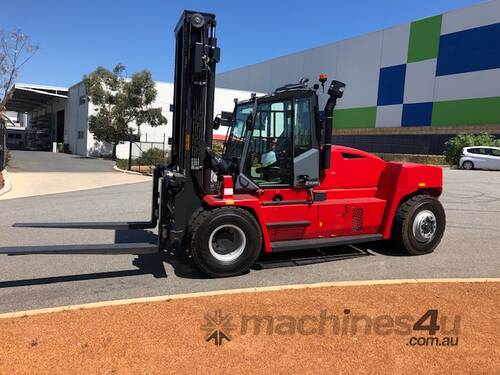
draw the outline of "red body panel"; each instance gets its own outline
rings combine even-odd
[[[220,195],[206,195],[204,200],[208,206],[217,206],[232,205],[245,208],[254,214],[260,225],[263,237],[264,249],[267,253],[272,251],[272,242],[279,241],[368,234],[382,234],[385,239],[389,239],[396,209],[404,198],[419,191],[425,191],[436,196],[442,193],[442,169],[438,167],[406,163],[386,162],[376,156],[360,150],[342,146],[333,146],[331,154],[331,167],[321,179],[320,184],[312,190],[322,198],[309,202],[310,194],[305,188],[270,188],[262,190],[255,194],[235,194],[231,198]],[[281,201],[275,202],[278,197]]]

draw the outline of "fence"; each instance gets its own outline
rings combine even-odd
[[[127,169],[143,173],[151,173],[154,166],[158,164],[164,164],[168,162],[170,157],[170,151],[165,138],[161,141],[134,141],[129,143],[129,153]]]

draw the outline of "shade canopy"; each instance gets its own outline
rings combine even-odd
[[[23,112],[30,112],[41,106],[45,105],[52,100],[56,98],[67,99],[68,93],[68,89],[59,87],[35,85],[17,84],[10,90],[6,104],[6,108],[8,111]]]

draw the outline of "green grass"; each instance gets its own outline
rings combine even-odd
[[[121,169],[126,170],[128,169],[128,160],[126,159],[117,159],[116,162],[116,166]]]

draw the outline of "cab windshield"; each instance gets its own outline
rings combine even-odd
[[[232,125],[229,130],[229,135],[228,135],[223,158],[226,160],[231,160],[234,158],[240,158],[243,151],[244,141],[246,130],[246,122],[248,115],[252,113],[253,107],[253,103],[248,103],[237,106],[236,112],[235,119]]]

